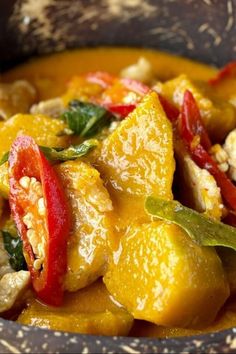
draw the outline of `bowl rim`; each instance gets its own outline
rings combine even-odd
[[[84,354],[95,353],[141,353],[176,353],[183,352],[187,353],[202,352],[220,352],[235,353],[236,345],[236,327],[230,328],[222,331],[198,335],[190,336],[167,338],[132,337],[116,336],[109,336],[82,334],[70,332],[57,331],[31,326],[22,325],[16,322],[0,318],[0,353],[2,348],[12,353],[21,353],[22,348],[26,352],[35,352],[46,353],[50,352],[65,353],[74,353],[79,351]]]

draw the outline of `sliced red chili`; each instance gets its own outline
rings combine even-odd
[[[128,105],[122,104],[118,104],[116,105],[110,104],[105,105],[105,106],[111,113],[116,114],[120,117],[123,118],[127,117],[127,115],[131,113],[136,107],[136,104],[126,104]]]
[[[179,115],[179,109],[176,107],[171,103],[163,96],[160,94],[158,94],[160,102],[166,115],[171,122],[175,122],[177,119]]]
[[[207,150],[211,147],[211,142],[206,129],[203,122],[199,109],[192,93],[188,90],[185,90],[184,98],[181,113],[181,120],[180,120],[182,136],[183,136],[186,142],[187,140],[190,144],[195,136],[199,136],[201,145]]]
[[[86,74],[86,78],[88,82],[97,84],[104,88],[107,88],[113,85],[116,79],[117,78],[106,72],[98,71],[97,71],[98,72],[93,72]]]
[[[209,80],[208,83],[213,86],[218,84],[222,81],[227,78],[234,77],[236,78],[236,61],[232,61],[223,67],[216,75],[216,76]]]
[[[122,78],[124,79],[120,79],[120,81],[124,86],[126,88],[129,90],[134,92],[142,96],[146,94],[150,91],[150,88],[146,85],[139,81],[132,79],[126,78]]]
[[[189,151],[194,162],[201,168],[208,170],[215,179],[217,184],[221,190],[222,196],[226,203],[232,210],[236,210],[236,188],[224,172],[219,169],[216,163],[208,153],[206,150],[210,143],[207,133],[204,127],[199,119],[200,114],[198,110],[196,103],[192,95],[187,92],[185,94],[180,116],[179,117],[179,132],[180,136],[183,140]],[[196,134],[201,138],[197,141],[195,145],[194,141]]]
[[[65,195],[57,175],[53,168],[46,159],[33,139],[27,136],[21,136],[16,139],[11,148],[9,160],[10,194],[9,199],[12,215],[22,239],[25,258],[31,275],[33,286],[39,298],[46,303],[51,305],[58,306],[62,303],[63,295],[63,277],[67,268],[67,241],[70,229],[70,215]],[[39,199],[44,202],[43,214],[39,207]],[[41,253],[45,257],[38,258]],[[39,262],[39,266],[36,267],[35,262]]]

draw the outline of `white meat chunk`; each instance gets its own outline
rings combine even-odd
[[[228,173],[230,177],[233,181],[236,181],[236,129],[233,129],[228,135],[226,139],[223,147],[228,156],[228,161],[229,168]]]
[[[38,102],[40,103],[35,104],[31,107],[30,112],[32,114],[42,114],[51,117],[56,118],[58,117],[64,112],[65,108],[64,104],[62,99],[58,97],[59,98],[55,98],[44,101]]]
[[[125,68],[120,72],[120,76],[124,78],[128,78],[140,81],[144,83],[149,83],[153,80],[155,79],[152,66],[150,62],[145,58],[144,57],[140,57],[138,61],[136,63]]]
[[[28,113],[30,108],[35,101],[36,97],[36,91],[34,87],[27,81],[23,80],[18,80],[11,84],[4,83],[0,83],[0,118],[4,120],[8,119],[12,116],[18,113]]]
[[[7,252],[4,247],[2,236],[0,234],[0,279],[1,279],[3,275],[13,272],[13,270],[10,265],[9,262],[9,257]]]
[[[20,272],[15,272],[6,274],[1,278],[0,283],[0,313],[9,310],[15,303],[18,299],[20,299],[28,287],[30,283],[30,273],[27,271],[18,271]]]
[[[214,178],[207,170],[199,168],[191,158],[191,157],[186,154],[181,158],[180,164],[183,176],[183,183],[185,191],[184,191],[189,203],[191,207],[200,212],[204,212],[205,214],[217,220],[221,219],[224,209],[222,201],[220,188],[218,187]]]

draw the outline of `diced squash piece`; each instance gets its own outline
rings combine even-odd
[[[66,127],[65,123],[59,120],[50,118],[46,116],[42,115],[31,115],[17,114],[4,123],[0,128],[0,157],[9,150],[13,142],[17,136],[22,135],[28,135],[34,138],[37,144],[46,146],[57,147],[65,147],[68,143],[68,137],[59,137],[56,135]]]
[[[218,253],[222,261],[223,265],[229,284],[230,288],[230,292],[232,296],[235,296],[236,294],[236,253],[234,250],[227,248],[219,247],[217,250]]]
[[[116,303],[114,303],[104,285],[99,281],[90,286],[75,293],[69,293],[65,294],[65,298],[63,306],[59,308],[48,307],[39,303],[34,299],[30,300],[27,307],[18,318],[19,323],[27,325],[32,325],[50,329],[89,334],[106,335],[127,335],[132,327],[133,321],[133,317],[123,308]]]
[[[211,324],[209,326],[205,326],[200,329],[194,329],[171,327],[166,327],[160,326],[150,323],[145,323],[145,325],[134,325],[130,334],[133,337],[145,337],[164,338],[183,337],[200,335],[208,333],[217,332],[234,327],[236,322],[236,315],[235,308],[233,311],[229,308],[224,308],[217,316],[216,320]]]
[[[5,152],[9,151],[10,147],[17,136],[22,135],[28,135],[34,138],[37,144],[46,146],[57,147],[66,147],[69,143],[69,138],[64,136],[62,137],[58,137],[57,134],[67,126],[61,121],[56,119],[52,119],[46,116],[42,115],[28,115],[18,114],[11,118],[7,121],[0,125],[0,160]],[[6,163],[0,166],[0,195],[4,197],[4,198],[8,198],[9,192],[8,164]]]
[[[74,76],[70,81],[68,86],[68,90],[66,92],[62,97],[64,103],[66,107],[70,101],[76,99],[80,100],[81,101],[88,101],[90,97],[95,97],[101,94],[101,93],[104,89],[99,85],[94,83],[91,83],[86,80],[86,78],[78,76]]]
[[[153,92],[146,95],[138,106],[118,127],[108,138],[103,141],[99,158],[96,165],[108,186],[112,187],[111,193],[116,204],[122,204],[122,200],[126,204],[128,200],[134,200],[135,210],[136,216],[140,215],[137,208],[142,212],[146,195],[153,195],[165,198],[172,198],[172,186],[175,163],[173,154],[172,127],[163,110],[156,93]],[[129,215],[128,211],[124,217]],[[123,205],[119,206],[119,208],[123,208]]]
[[[68,245],[68,270],[65,279],[65,289],[71,291],[75,291],[86,286],[91,283],[103,274],[105,267],[108,255],[109,242],[113,241],[112,214],[112,204],[108,193],[103,184],[98,171],[91,166],[78,160],[76,161],[69,161],[59,165],[57,171],[65,190],[71,209],[73,226]]]
[[[10,189],[9,181],[8,166],[8,162],[6,162],[0,166],[0,196],[1,196],[7,199],[9,195]]]
[[[165,326],[190,327],[196,327],[206,325],[212,322],[229,295],[229,287],[219,258],[213,248],[201,247],[194,243],[182,229],[173,224],[160,221],[147,224],[143,224],[140,228],[135,225],[128,230],[126,235],[122,236],[119,251],[114,254],[113,260],[104,278],[105,285],[114,298],[126,307],[135,319],[141,319]]]
[[[177,77],[162,84],[158,83],[155,87],[158,93],[160,93],[168,99],[178,107],[182,105],[184,93],[187,90],[191,91],[193,95],[196,100],[204,121],[211,137],[215,141],[219,141],[223,139],[227,134],[231,130],[236,127],[236,113],[235,109],[232,104],[212,95],[209,95],[210,91],[202,84],[197,83],[190,80],[187,76],[183,74]]]

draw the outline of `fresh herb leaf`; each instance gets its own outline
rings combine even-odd
[[[98,140],[94,139],[85,140],[85,141],[79,145],[71,145],[70,147],[66,148],[52,148],[43,146],[39,146],[40,150],[43,152],[47,159],[51,160],[52,161],[62,161],[73,160],[86,155],[87,154],[98,145]],[[2,164],[8,161],[9,156],[9,152],[7,152],[4,156],[1,161],[3,161]],[[1,163],[0,161],[0,165],[1,167]],[[4,162],[3,160],[4,157]]]
[[[8,150],[2,157],[0,161],[0,166],[4,164],[4,163],[8,161],[10,152]]]
[[[99,133],[103,128],[103,127],[107,126],[114,117],[113,115],[104,108],[100,106],[85,102],[81,102],[77,100],[74,100],[69,103],[69,109],[63,113],[62,118],[67,124],[70,129],[66,131],[72,131],[73,133],[82,137],[91,137]]]
[[[73,160],[83,156],[87,154],[94,148],[98,145],[98,141],[95,139],[91,139],[85,141],[79,145],[71,146],[68,148],[62,149],[64,148],[53,148],[42,146],[40,146],[40,150],[43,152],[47,159],[54,161],[62,161]]]
[[[230,226],[209,218],[204,215],[182,205],[176,201],[169,201],[151,197],[147,197],[145,205],[145,209],[149,215],[157,217],[166,221],[171,221],[184,229],[193,241],[202,246],[222,246],[231,248],[236,250],[236,228]]]
[[[7,231],[2,231],[2,234],[4,243],[4,247],[7,252],[8,252],[9,258],[9,262],[12,268],[16,271],[24,270],[27,269],[25,259],[23,253],[23,246],[20,237],[14,237]]]

